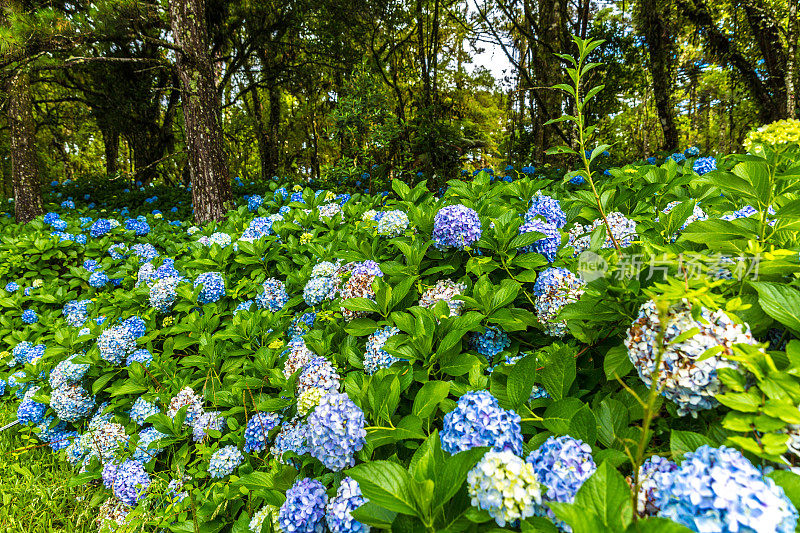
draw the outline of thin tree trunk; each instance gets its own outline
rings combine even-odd
[[[28,73],[19,70],[11,76],[8,86],[8,117],[11,141],[12,182],[14,191],[16,220],[20,223],[27,223],[43,213],[38,164],[36,156],[35,135],[35,126],[33,120],[33,110],[30,92],[30,79]]]
[[[169,0],[172,33],[177,44],[181,49],[177,54],[177,68],[181,82],[181,92],[184,115],[185,132],[191,181],[195,222],[202,223],[222,219],[233,198],[222,140],[222,130],[218,113],[218,96],[215,84],[213,64],[209,53],[208,37],[205,14],[205,0]]]
[[[115,129],[107,129],[102,131],[106,166],[106,174],[110,176],[115,174],[118,170],[117,161],[119,153],[119,147],[120,137],[119,132]]]
[[[674,61],[670,52],[674,44],[672,36],[667,24],[664,10],[661,5],[661,0],[642,0],[640,8],[640,31],[643,35],[647,44],[649,55],[650,70],[653,80],[653,87],[656,107],[664,138],[663,148],[667,150],[675,150],[678,145],[678,133],[675,122],[671,93],[673,81],[673,69]]]
[[[786,112],[787,118],[794,118],[796,114],[796,91],[795,82],[797,66],[797,41],[800,36],[798,33],[798,4],[800,4],[800,0],[789,0],[789,18],[787,60],[787,64],[785,80],[786,90]]]

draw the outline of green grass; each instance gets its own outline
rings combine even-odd
[[[88,486],[70,487],[68,482],[75,473],[67,462],[59,459],[58,454],[53,454],[48,446],[42,447],[38,441],[26,438],[16,427],[0,433],[0,531],[11,533],[49,533],[53,532],[78,533],[97,531],[92,521],[98,509],[88,504],[97,491]],[[0,402],[0,427],[16,419],[15,404],[7,399]]]

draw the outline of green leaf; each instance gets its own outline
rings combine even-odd
[[[609,462],[603,462],[595,472],[580,488],[575,498],[575,505],[580,508],[592,510],[599,518],[602,524],[609,527],[615,531],[622,531],[631,523],[633,511],[631,501],[631,490],[624,478]]]
[[[391,511],[379,506],[372,502],[368,501],[350,513],[357,521],[382,530],[390,530],[393,522],[397,516],[396,512]],[[401,181],[399,180],[393,180],[393,183]]]
[[[533,355],[527,355],[515,363],[510,370],[507,385],[507,392],[510,403],[516,408],[527,402],[530,397],[535,381],[538,363],[537,358]]]
[[[406,515],[418,516],[417,508],[412,491],[412,479],[410,475],[401,465],[388,461],[375,461],[367,463],[362,463],[348,470],[347,474],[358,482],[364,496],[369,501],[387,510]]]
[[[439,403],[447,397],[450,391],[450,382],[440,381],[431,381],[424,384],[414,398],[412,413],[424,419],[434,413]]]
[[[352,298],[347,298],[342,301],[341,306],[351,311],[372,312],[379,313],[380,311],[377,303],[371,299],[359,297],[350,297]]]
[[[713,446],[715,444],[707,437],[700,434],[688,431],[672,430],[670,436],[670,449],[674,458],[676,458],[688,452],[692,452],[703,445],[709,445]]]
[[[750,284],[755,288],[759,295],[759,306],[771,317],[797,332],[800,332],[800,291],[787,285],[769,282],[751,282]]]
[[[552,398],[558,400],[566,397],[576,377],[576,363],[575,354],[572,348],[563,345],[555,349],[542,351],[546,358],[543,362],[543,367],[539,374],[540,381]]]
[[[770,477],[775,483],[783,488],[786,495],[795,507],[796,508],[800,509],[800,476],[790,471],[784,470],[774,470],[766,477]]]
[[[627,348],[623,345],[610,348],[606,354],[603,362],[604,370],[607,380],[615,382],[617,377],[621,378],[627,375],[633,369],[633,365],[629,357]]]
[[[484,447],[479,447],[460,452],[445,459],[444,465],[439,472],[435,481],[434,500],[439,507],[450,501],[453,497],[462,487],[466,479],[467,474],[481,458],[488,449]]]
[[[558,435],[564,435],[569,434],[570,427],[570,423],[575,414],[585,406],[579,399],[572,397],[568,397],[563,399],[556,401],[547,408],[544,414],[544,420],[542,423],[545,428]]]
[[[684,526],[668,519],[659,517],[650,517],[640,520],[630,526],[625,533],[690,533],[693,531]]]

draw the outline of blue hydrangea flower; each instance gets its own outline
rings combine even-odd
[[[195,280],[194,287],[203,286],[198,296],[198,303],[204,304],[216,302],[225,295],[225,285],[224,280],[219,272],[207,272],[199,275]]]
[[[91,300],[72,300],[63,306],[62,314],[63,313],[68,324],[73,327],[80,327],[88,318],[88,307],[91,303]]]
[[[649,458],[640,466],[638,475],[639,481],[639,491],[637,495],[637,511],[642,516],[653,516],[657,514],[659,510],[656,504],[656,496],[659,489],[659,474],[673,472],[678,469],[678,465],[671,461],[663,457],[657,456],[653,456]]]
[[[292,320],[286,334],[291,338],[305,334],[314,324],[316,317],[316,313],[312,312],[307,312],[299,316],[295,316]]]
[[[238,304],[233,313],[235,317],[240,311],[251,311],[254,304],[254,300],[247,300]]]
[[[524,221],[526,224],[538,216],[543,217],[545,221],[553,225],[557,228],[563,228],[566,224],[566,216],[560,205],[559,201],[549,196],[538,193],[532,197],[530,206],[524,217]]]
[[[145,470],[141,462],[134,460],[126,460],[120,466],[115,469],[115,474],[113,477],[113,490],[115,497],[128,506],[135,506],[145,495],[151,483],[150,476]]]
[[[133,219],[127,219],[125,222],[125,227],[127,230],[134,231],[136,236],[144,236],[148,234],[150,230],[150,226],[147,222],[143,220]]]
[[[228,445],[215,452],[212,456],[209,463],[208,471],[212,478],[221,478],[233,473],[236,468],[240,465],[244,458],[241,452],[233,445]]]
[[[308,419],[308,442],[310,454],[321,461],[328,468],[334,471],[339,471],[355,464],[354,454],[364,446],[366,434],[364,413],[346,394],[333,392],[323,397]]]
[[[561,243],[561,234],[559,230],[555,225],[533,217],[530,221],[520,226],[519,231],[520,235],[531,232],[543,233],[544,237],[527,246],[520,248],[520,252],[536,252],[541,254],[550,262],[554,261]]]
[[[134,362],[138,362],[148,368],[153,359],[153,355],[146,349],[142,348],[136,350],[130,354],[127,358],[126,362],[126,366],[130,366]]]
[[[116,243],[109,247],[108,252],[111,258],[115,260],[120,260],[124,259],[127,255],[127,248],[124,244],[120,243]]]
[[[2,396],[5,394],[6,388],[6,381],[2,379],[0,379],[0,396]]]
[[[280,459],[282,459],[283,454],[287,452],[291,452],[297,455],[303,455],[308,453],[307,439],[308,435],[308,426],[299,418],[297,417],[282,424],[278,433],[276,434],[274,443],[270,451]]]
[[[50,406],[59,418],[67,422],[75,422],[88,416],[95,404],[95,398],[88,393],[81,385],[65,385],[52,390],[51,395]]]
[[[695,160],[693,164],[693,170],[699,175],[703,175],[711,171],[716,170],[717,167],[715,157],[702,157]]]
[[[167,313],[171,310],[172,306],[177,298],[177,285],[181,282],[181,278],[175,277],[169,277],[159,280],[150,288],[149,297],[149,302],[152,307],[163,313]]]
[[[193,435],[193,439],[195,442],[199,442],[205,439],[209,431],[213,430],[220,431],[224,431],[226,423],[220,411],[208,411],[195,418],[192,423]]]
[[[279,311],[285,306],[289,299],[286,291],[285,284],[280,280],[273,278],[269,278],[262,284],[263,292],[256,296],[256,304],[261,309],[266,309],[273,313]]]
[[[437,248],[442,249],[452,247],[462,250],[473,245],[481,236],[481,221],[476,211],[461,204],[442,207],[437,213],[434,220],[434,227],[432,237]]]
[[[484,356],[491,362],[495,356],[511,345],[508,334],[501,328],[496,326],[488,326],[483,333],[472,333],[470,337],[470,343],[475,350],[480,354]]]
[[[660,509],[659,515],[679,523],[696,532],[709,532],[732,533],[748,531],[759,531],[781,533],[795,532],[799,514],[780,486],[776,485],[772,479],[764,477],[740,452],[727,447],[713,448],[705,444],[693,452],[687,453],[679,468],[671,472],[657,474],[656,507]]]
[[[327,298],[332,297],[335,292],[335,284],[332,278],[319,276],[320,277],[312,277],[305,286],[303,290],[303,297],[306,304],[313,307]]]
[[[6,292],[12,293],[18,291],[20,287],[19,283],[13,282],[8,282],[5,286],[5,287]]]
[[[526,461],[532,465],[536,476],[538,480],[546,490],[543,494],[543,500],[555,502],[572,503],[578,490],[582,485],[596,471],[596,465],[591,454],[591,447],[583,442],[567,435],[556,437],[551,436],[539,448],[528,455]],[[537,514],[544,515],[554,518],[554,514],[547,506],[540,506],[537,510]]]
[[[245,453],[262,451],[266,448],[269,438],[269,432],[279,424],[280,416],[274,413],[260,412],[252,416],[247,423],[244,435],[245,439],[245,443],[243,449]]]
[[[677,163],[683,163],[686,159],[686,158],[683,153],[678,152],[671,154],[670,158]]]
[[[518,455],[522,454],[522,437],[520,424],[521,418],[515,411],[502,409],[495,398],[486,390],[466,392],[459,400],[455,409],[446,414],[443,421],[443,430],[441,434],[442,448],[451,454],[482,446],[491,446],[497,451],[509,450]]]
[[[533,290],[536,316],[539,321],[544,327],[546,333],[553,336],[563,336],[567,331],[566,321],[556,321],[555,319],[566,304],[577,301],[582,296],[585,283],[582,279],[567,269],[550,267],[541,273],[535,282]]]
[[[118,325],[110,328],[102,332],[97,340],[97,345],[100,351],[101,358],[114,364],[121,364],[129,354],[133,352],[136,348],[136,339],[130,330],[122,325]]]
[[[504,527],[508,524],[516,524],[518,520],[534,516],[536,507],[542,500],[539,484],[532,466],[509,450],[499,451],[489,450],[467,475],[467,486],[472,505],[488,512],[500,527]]]
[[[33,324],[38,322],[38,317],[35,311],[31,309],[26,309],[22,314],[22,321],[27,324]]]
[[[693,146],[688,148],[684,151],[684,155],[687,157],[696,157],[700,154],[700,150],[697,146]]]
[[[44,223],[49,225],[53,223],[55,221],[60,219],[60,215],[58,213],[54,212],[47,212],[43,217],[43,221]]]
[[[392,210],[384,213],[377,225],[377,233],[382,236],[393,237],[401,235],[408,227],[409,223],[408,215],[401,210]]]
[[[295,483],[286,493],[286,500],[279,510],[279,523],[282,531],[296,533],[322,533],[324,529],[325,508],[328,500],[325,487],[319,481],[308,478],[303,478]]]
[[[131,250],[138,258],[140,264],[156,259],[160,255],[153,245],[148,243],[137,243],[132,246]]]
[[[43,420],[47,405],[37,402],[32,399],[34,395],[39,389],[41,387],[35,386],[29,389],[25,394],[22,401],[18,407],[17,412],[17,418],[20,424],[40,424]]]
[[[83,263],[83,268],[89,271],[89,272],[93,272],[99,268],[99,262],[93,259],[86,259]]]
[[[585,178],[581,175],[576,175],[570,179],[570,183],[574,185],[581,185],[585,183]]]
[[[310,359],[303,368],[297,383],[297,392],[298,396],[311,387],[316,387],[330,392],[334,392],[338,391],[340,380],[339,376],[335,369],[329,361],[323,357],[316,356]]]
[[[101,288],[108,284],[110,280],[108,276],[102,271],[97,270],[91,273],[88,281],[89,285],[95,288]]]
[[[326,522],[331,533],[369,533],[370,527],[355,520],[352,516],[352,512],[368,501],[363,495],[359,485],[355,480],[349,477],[344,477],[341,482],[334,497],[329,500],[326,509]]]
[[[130,418],[140,426],[145,424],[147,417],[160,413],[159,407],[153,403],[146,400],[140,396],[135,401],[130,412]]]
[[[388,338],[401,332],[398,328],[391,326],[386,326],[375,331],[368,339],[366,345],[366,350],[364,356],[364,368],[366,373],[371,375],[381,368],[387,368],[400,359],[391,355],[383,349],[383,347]]]
[[[258,195],[253,195],[248,198],[248,210],[252,212],[257,211],[260,206],[261,206],[263,202],[263,198]]]
[[[108,219],[100,218],[93,223],[90,228],[90,236],[94,238],[100,237],[106,234],[111,231],[112,227],[111,223]]]

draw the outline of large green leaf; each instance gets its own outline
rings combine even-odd
[[[384,509],[398,513],[415,516],[419,515],[413,495],[412,479],[410,475],[401,465],[388,461],[374,461],[360,464],[350,469],[346,473],[358,482],[365,498]]]
[[[800,332],[800,291],[792,287],[781,284],[769,282],[751,282],[751,285],[755,288],[759,295],[759,306],[771,317],[797,332]]]

